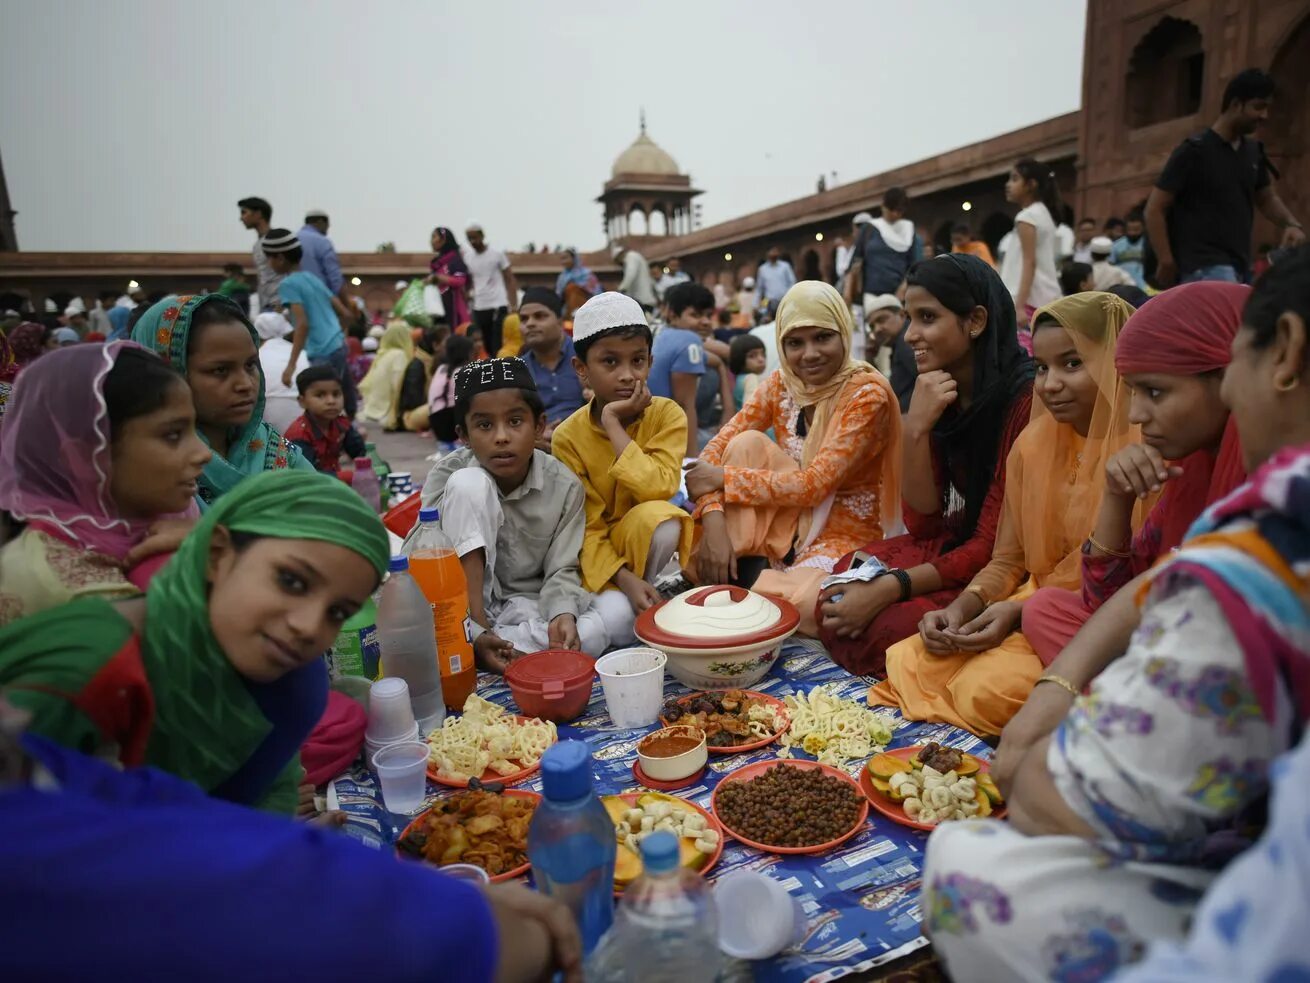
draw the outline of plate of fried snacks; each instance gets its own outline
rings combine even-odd
[[[885,747],[892,740],[892,730],[887,720],[864,704],[835,696],[829,686],[819,686],[809,692],[786,696],[783,701],[791,721],[790,729],[780,737],[779,758],[789,758],[795,749],[811,754],[820,762],[840,769],[850,761],[864,760]]]
[[[537,771],[543,754],[557,739],[556,725],[548,720],[511,715],[503,708],[470,694],[460,716],[447,716],[442,726],[428,736],[429,754],[428,775],[436,782],[452,787],[468,787],[470,778],[477,777],[482,781],[509,784],[521,781]]]
[[[926,745],[898,749],[873,756],[861,774],[859,786],[875,809],[894,821],[913,828],[930,830],[943,821],[1003,816],[1005,812],[1002,796],[990,775],[988,763],[970,754],[932,742]]]
[[[700,692],[669,700],[662,708],[660,718],[665,726],[688,724],[698,727],[706,733],[708,750],[714,754],[730,754],[762,748],[778,739],[790,726],[790,716],[783,700],[762,693],[745,690],[728,690],[713,692]]]
[[[432,807],[409,824],[398,839],[396,848],[399,855],[421,859],[439,867],[458,863],[475,865],[486,871],[493,883],[525,875],[530,867],[527,854],[528,827],[541,796],[531,791],[510,789],[500,793],[469,790],[436,800]]]
[[[715,816],[726,832],[746,845],[775,854],[815,854],[831,849],[855,835],[867,820],[869,804],[850,775],[818,762],[800,761],[763,761],[747,765],[725,776],[716,787],[710,803]]]
[[[645,792],[602,796],[602,802],[614,825],[618,847],[615,871],[615,890],[621,890],[639,876],[643,869],[639,842],[653,831],[668,830],[679,838],[681,865],[704,875],[716,864],[723,850],[723,840],[719,825],[711,814],[692,802],[657,792]]]

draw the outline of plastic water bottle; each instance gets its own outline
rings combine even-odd
[[[457,555],[449,539],[441,529],[439,510],[433,508],[420,510],[419,527],[406,546],[411,573],[431,606],[442,685],[446,707],[453,711],[459,711],[476,686],[477,679],[471,635],[470,608],[465,575]]]
[[[408,571],[408,557],[391,557],[389,567],[390,575],[382,588],[378,609],[378,627],[383,675],[404,678],[408,686],[413,712],[422,736],[441,726],[446,716],[437,662],[431,608],[418,585]]]
[[[614,916],[613,884],[617,847],[614,825],[593,789],[591,749],[583,742],[570,740],[557,743],[547,750],[541,761],[543,799],[535,811],[528,832],[528,855],[537,889],[564,902],[572,911],[581,932],[585,953],[590,953],[612,924]]]
[[[643,874],[625,889],[611,932],[606,936],[586,967],[586,980],[598,983],[712,983],[718,975],[721,960],[717,940],[717,916],[706,881],[695,872],[680,866],[680,844],[675,834],[661,830],[645,837],[641,844]]]
[[[368,457],[359,457],[355,459],[355,467],[351,483],[352,487],[375,512],[379,512],[381,507],[381,493],[379,479],[374,469],[372,460]]]

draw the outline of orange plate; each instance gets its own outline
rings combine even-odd
[[[530,862],[525,862],[520,866],[490,878],[492,883],[499,883],[526,875],[530,869]],[[508,789],[501,794],[511,797],[528,798],[540,803],[541,794],[526,790]],[[413,820],[402,832],[398,840],[402,839],[407,835],[422,821],[426,818],[431,809],[425,811]],[[428,863],[428,861],[403,852],[397,848],[397,855],[406,860],[414,860],[419,862]]]
[[[507,775],[500,775],[489,768],[479,777],[483,783],[498,782],[507,785],[512,785],[521,782],[537,772],[541,765],[538,763]],[[439,777],[435,768],[430,763],[427,772],[428,777],[439,784],[454,788],[468,788],[468,780],[455,780]],[[522,722],[533,719],[522,715],[513,715],[515,719]]]
[[[771,768],[779,766],[797,768],[803,770],[819,770],[839,778],[850,784],[856,791],[860,790],[856,782],[847,774],[835,768],[816,761],[781,759],[751,763],[736,770],[723,777],[716,786],[711,801],[711,807],[718,815],[717,797],[719,790],[729,782],[752,780]],[[803,847],[786,847],[769,845],[750,840],[732,830],[724,820],[718,820],[719,825],[735,839],[744,844],[765,852],[783,855],[821,853],[841,844],[855,835],[864,825],[868,817],[868,805],[866,801],[857,821],[848,832],[826,843]]]
[[[787,715],[787,722],[782,728],[772,735],[750,743],[729,747],[724,747],[711,745],[707,746],[709,753],[722,755],[733,754],[754,750],[767,746],[775,741],[791,727],[790,715],[783,700],[757,691],[738,690],[745,696],[763,701],[780,709]],[[702,695],[721,696],[723,692],[697,692],[677,699],[678,704],[688,703],[693,699]],[[665,726],[671,726],[678,722],[668,721],[661,714],[660,721]]]
[[[724,847],[724,829],[715,816],[692,801],[675,796],[668,792],[662,792],[658,794],[677,799],[680,804],[688,807],[699,813],[707,819],[708,827],[719,833],[719,841],[715,850],[710,854],[708,862],[696,872],[704,877],[719,861]],[[621,799],[630,806],[636,806],[641,796],[648,792],[635,792],[604,795],[600,796],[602,803],[607,799],[616,798]],[[615,895],[622,895],[622,888],[615,884]]]
[[[905,814],[902,804],[886,796],[872,785],[866,763],[858,782],[860,789],[875,809],[891,820],[909,827],[925,831],[931,831],[937,827],[940,823],[926,824],[912,821]],[[907,761],[927,745],[921,745],[885,751],[887,754]],[[968,755],[978,761],[979,767],[977,774],[985,774],[990,771],[989,762],[974,755]],[[1007,808],[1003,805],[994,808],[990,818],[1003,818]]]

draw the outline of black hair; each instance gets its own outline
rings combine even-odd
[[[117,291],[111,290],[101,290],[98,295],[99,299],[102,303],[116,303],[117,299],[119,295]]]
[[[242,265],[237,263],[224,264],[222,268],[224,272],[230,275],[242,275],[244,272]]]
[[[1145,222],[1144,211],[1141,207],[1135,207],[1127,213],[1125,217],[1125,223],[1134,221],[1139,222]]]
[[[1150,298],[1143,290],[1132,284],[1115,284],[1108,287],[1106,292],[1116,295],[1130,305],[1136,310],[1143,306]]]
[[[456,398],[453,409],[455,426],[467,432],[465,424],[472,399],[481,393],[494,390],[477,390],[472,392],[467,392]],[[534,420],[538,420],[545,414],[545,407],[539,392],[534,389],[516,389],[533,414]]]
[[[766,347],[762,339],[755,335],[748,333],[735,337],[731,342],[729,348],[729,366],[734,375],[743,374],[746,370],[745,365],[746,359],[751,352],[757,350],[766,351]]]
[[[902,187],[894,186],[886,190],[883,196],[882,205],[883,209],[891,209],[903,213],[907,210],[909,203],[909,196]]]
[[[271,221],[273,211],[271,205],[264,199],[257,197],[248,197],[238,201],[238,207],[246,209],[260,213],[266,221]]]
[[[461,335],[452,335],[446,339],[443,363],[452,371],[472,360],[474,346],[472,341],[469,337]]]
[[[678,283],[669,289],[665,295],[664,302],[671,318],[676,318],[689,308],[699,311],[712,310],[716,307],[715,299],[711,290],[698,283],[687,281]]]
[[[983,306],[973,295],[969,282],[963,270],[948,258],[934,257],[918,261],[908,270],[905,282],[907,287],[917,286],[926,290],[945,308],[961,318],[967,318],[976,307]]]
[[[966,223],[960,222],[962,223],[956,223],[952,228],[951,233],[952,235],[961,234],[972,236],[972,228]]]
[[[1094,228],[1097,220],[1089,216],[1085,216],[1078,220],[1077,225],[1079,227],[1086,225],[1092,225]]]
[[[622,340],[637,338],[643,338],[649,349],[653,342],[653,335],[648,325],[642,324],[620,326],[604,329],[582,340],[574,342],[575,356],[585,363],[588,352],[595,343],[605,338],[616,338]],[[686,283],[678,286],[686,286]]]
[[[332,366],[328,364],[313,365],[297,374],[295,381],[299,395],[304,396],[307,391],[313,384],[321,382],[335,382],[340,384],[340,377]]]
[[[1275,92],[1275,82],[1271,76],[1259,68],[1248,68],[1234,76],[1225,87],[1221,104],[1221,111],[1226,111],[1232,103],[1244,103],[1252,100],[1272,98]]]
[[[206,329],[212,325],[234,322],[238,322],[249,330],[253,329],[245,314],[237,304],[228,298],[217,295],[213,295],[192,312],[187,347],[188,358],[192,355],[196,349],[200,338]],[[138,310],[148,310],[147,305],[141,305]]]
[[[1245,307],[1242,323],[1253,332],[1253,346],[1258,349],[1269,347],[1275,339],[1278,319],[1286,312],[1295,312],[1310,326],[1310,245],[1301,245],[1287,252],[1256,281]]]
[[[1016,162],[1014,169],[1024,181],[1033,181],[1036,185],[1038,199],[1046,206],[1052,217],[1052,222],[1062,212],[1063,206],[1061,196],[1055,178],[1054,172],[1048,164],[1039,162],[1030,157],[1025,157]]]
[[[1103,230],[1107,230],[1116,225],[1125,225],[1125,220],[1117,216],[1111,216],[1104,221]]]
[[[1059,283],[1064,297],[1084,291],[1082,285],[1086,278],[1092,276],[1093,271],[1090,265],[1082,262],[1071,262],[1062,269],[1059,275]]]
[[[185,385],[185,379],[162,358],[153,352],[137,347],[124,347],[118,354],[103,383],[103,393],[112,438],[120,427],[131,420],[154,412],[163,406],[170,389],[177,384]]]

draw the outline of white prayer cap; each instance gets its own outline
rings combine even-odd
[[[610,291],[599,294],[586,301],[574,314],[573,339],[575,344],[598,333],[612,328],[647,325],[645,313],[636,301],[624,294]]]
[[[1112,253],[1113,249],[1113,242],[1108,236],[1096,236],[1090,242],[1089,246],[1090,252],[1096,255],[1108,255]]]
[[[396,280],[394,289],[399,292],[402,292],[409,287],[409,281],[403,280]]]
[[[853,225],[868,224],[873,224],[874,220],[871,214],[867,212],[860,212],[853,217],[852,222]]]
[[[292,331],[292,326],[285,316],[278,312],[263,312],[254,319],[254,327],[258,336],[265,341],[284,337]]]
[[[750,276],[746,276],[742,282],[743,289],[750,290],[754,288],[756,284],[754,277]]]
[[[902,309],[902,303],[892,294],[884,294],[878,295],[864,294],[863,307],[865,318],[869,319],[878,311],[886,309]]]
[[[374,337],[370,336],[364,338],[361,343],[362,349],[367,352],[377,351],[379,346],[378,339]]]

